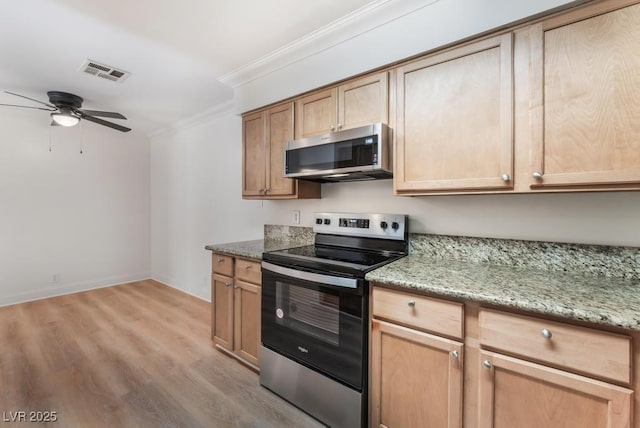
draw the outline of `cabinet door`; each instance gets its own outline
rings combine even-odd
[[[460,428],[462,421],[462,344],[449,340],[385,322],[374,320],[372,324],[371,375],[371,412],[372,426],[393,428],[410,427],[427,427]]]
[[[388,74],[387,71],[351,81],[338,87],[338,129],[347,129],[367,125],[373,123],[383,123],[388,124],[388,107],[389,103],[388,88]]]
[[[542,427],[549,428],[579,427],[584,428],[622,428],[631,426],[631,408],[633,391],[596,380],[494,353],[483,351],[481,355],[480,387],[479,424],[480,428],[503,427],[536,428]]]
[[[265,169],[266,165],[265,161],[266,157],[265,138],[265,121],[263,112],[259,112],[254,114],[244,116],[242,125],[243,151],[243,185],[242,196],[261,196],[266,188],[266,174]]]
[[[637,99],[640,81],[640,4],[604,13],[602,9],[613,2],[603,2],[595,6],[532,26],[530,37],[531,42],[532,96],[532,137],[530,187],[619,185],[640,184],[640,104]]]
[[[267,159],[267,196],[276,196],[295,195],[295,180],[284,177],[284,144],[288,141],[293,139],[293,103],[287,103],[282,105],[274,107],[266,111]]]
[[[480,189],[512,189],[513,163],[513,70],[512,34],[506,34],[450,50],[398,68],[396,76],[397,91],[396,158],[394,173],[394,187],[397,194],[420,194],[432,192]]]
[[[212,327],[212,332],[214,343],[233,352],[233,324],[234,320],[233,313],[234,307],[233,303],[234,298],[233,279],[221,275],[213,274],[212,279]]]
[[[337,88],[331,88],[302,97],[295,101],[295,138],[304,138],[315,135],[327,133],[336,130],[337,120]]]
[[[240,280],[236,280],[235,291],[235,352],[242,358],[258,367],[259,361],[258,351],[260,343],[260,313],[261,309],[260,294],[260,287]]]

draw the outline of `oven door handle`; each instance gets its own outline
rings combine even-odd
[[[272,272],[298,279],[334,286],[356,289],[358,281],[357,279],[334,276],[308,272],[284,267],[262,261],[262,268]]]

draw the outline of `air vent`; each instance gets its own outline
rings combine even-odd
[[[105,79],[115,82],[122,82],[128,78],[131,73],[130,73],[89,59],[85,60],[80,69],[80,71]]]

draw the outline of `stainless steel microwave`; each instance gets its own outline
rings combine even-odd
[[[321,182],[355,181],[392,178],[391,141],[390,130],[385,124],[377,123],[360,127],[287,142],[284,146],[284,173],[285,177]]]

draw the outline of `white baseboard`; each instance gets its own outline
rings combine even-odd
[[[37,300],[85,291],[133,282],[151,278],[149,272],[142,273],[109,277],[91,281],[83,281],[74,283],[54,285],[50,285],[45,288],[41,288],[7,296],[0,296],[0,307]]]
[[[211,302],[211,300],[201,295],[196,294],[178,281],[172,278],[167,277],[163,275],[152,275],[151,278],[152,279],[163,284],[167,286],[175,289],[199,299],[207,302]]]

